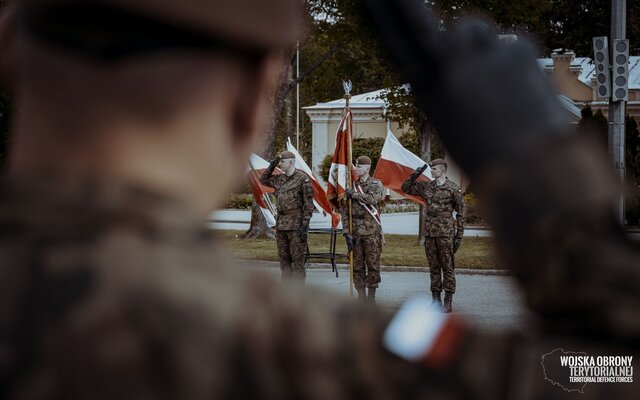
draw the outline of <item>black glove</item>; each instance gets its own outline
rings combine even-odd
[[[274,160],[270,163],[266,171],[268,175],[271,175],[277,166],[280,161],[280,156],[276,156]]]
[[[307,224],[303,223],[300,227],[298,231],[299,236],[302,241],[307,241],[308,237],[308,232],[309,226],[307,222]]]
[[[348,250],[348,251],[352,251],[353,249],[353,238],[350,234],[346,233],[343,234],[343,235],[345,239]]]
[[[347,198],[347,199],[351,199],[353,196],[355,192],[355,190],[351,188],[349,189],[347,189],[345,193]]]
[[[533,47],[524,39],[509,43],[499,42],[496,34],[486,27],[491,25],[478,20],[467,20],[444,31],[440,29],[440,19],[432,16],[420,0],[365,0],[365,5],[383,43],[405,79],[410,82],[412,94],[416,95],[422,110],[428,115],[448,151],[470,177],[482,173],[482,168],[492,162],[517,157],[517,151],[566,131],[568,126],[563,119],[562,109],[548,79],[544,75],[537,64]]]
[[[461,244],[462,238],[456,237],[453,242],[453,253],[455,254],[459,248]]]
[[[411,174],[410,179],[412,182],[416,180],[428,167],[428,164],[424,164],[423,166],[418,168]]]

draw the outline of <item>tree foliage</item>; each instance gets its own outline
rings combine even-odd
[[[592,54],[592,36],[610,36],[611,8],[611,0],[520,0],[516,1],[506,0],[431,0],[426,3],[441,15],[445,24],[459,20],[468,14],[480,14],[491,18],[493,27],[500,33],[525,33],[532,37],[539,47],[540,56],[546,55],[556,48],[573,49],[579,56],[588,56]],[[632,54],[640,53],[640,2],[627,0],[627,36],[630,40]]]
[[[625,118],[625,179],[628,184],[636,186],[640,185],[640,134],[636,120],[628,114]]]
[[[581,120],[579,121],[577,129],[580,134],[590,136],[601,144],[601,148],[605,151],[607,151],[608,145],[608,122],[601,110],[598,110],[594,113],[591,107],[587,106],[581,110]]]

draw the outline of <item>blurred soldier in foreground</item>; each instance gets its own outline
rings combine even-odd
[[[296,169],[295,164],[295,155],[289,151],[284,151],[272,162],[260,178],[261,183],[274,189],[277,202],[276,233],[277,246],[283,280],[292,279],[304,281],[306,274],[304,266],[309,224],[314,210],[313,197],[313,190],[308,175]],[[272,176],[273,172],[278,163],[283,174]]]
[[[417,169],[402,185],[402,189],[405,193],[422,197],[425,201],[426,206],[425,215],[425,250],[430,269],[431,289],[434,305],[441,307],[445,313],[450,313],[452,309],[452,299],[456,288],[454,255],[461,243],[464,231],[465,215],[464,199],[460,188],[446,177],[447,163],[442,159],[436,159],[431,162],[433,180],[429,182],[416,182],[417,178],[423,173],[427,165]],[[441,295],[443,288],[445,292],[444,305],[442,304]],[[456,215],[454,220],[453,214],[454,210]]]
[[[349,207],[347,201],[341,208],[344,235],[348,248],[354,252],[354,285],[361,300],[366,298],[374,304],[376,291],[381,281],[380,272],[380,256],[382,249],[382,232],[379,214],[377,208],[384,196],[383,186],[379,181],[370,177],[371,159],[365,155],[357,158],[355,168],[358,179],[355,183],[355,189],[348,189],[346,193],[347,198],[352,198],[352,231],[349,227]]]
[[[422,314],[408,322],[430,321],[426,334],[412,334],[413,340],[380,340],[390,320],[380,311],[296,287],[286,290],[262,274],[232,267],[202,228],[211,204],[222,205],[242,173],[269,113],[269,95],[274,89],[283,47],[291,45],[298,36],[290,1],[219,0],[212,4],[195,0],[85,0],[73,3],[61,0],[25,0],[14,2],[0,24],[1,76],[10,83],[19,110],[12,147],[10,172],[0,187],[0,399],[125,399],[298,398],[303,399],[386,398],[559,398],[564,393],[540,377],[540,354],[569,343],[584,351],[638,353],[638,274],[628,266],[638,255],[613,231],[614,225],[598,225],[606,215],[593,212],[609,183],[604,166],[584,147],[567,161],[557,157],[576,147],[547,147],[554,155],[544,169],[526,168],[534,183],[552,183],[539,195],[547,201],[565,187],[554,175],[565,166],[591,191],[580,191],[577,213],[544,214],[551,203],[523,203],[524,197],[506,198],[528,210],[518,222],[529,222],[532,211],[541,227],[553,227],[557,215],[570,230],[560,249],[545,242],[531,254],[534,261],[545,261],[540,270],[526,270],[533,283],[548,283],[547,276],[560,286],[530,284],[534,309],[539,310],[550,328],[543,333],[492,335],[477,333],[447,314]],[[548,91],[541,76],[524,67],[536,64],[528,54],[489,47],[487,55],[492,67],[509,66],[516,60],[514,80],[500,80],[477,66],[479,59],[467,60],[468,79],[484,71],[496,92],[530,93],[535,105],[545,106]],[[579,397],[635,398],[634,385],[612,385],[606,394],[595,390]],[[495,175],[494,188],[507,197],[515,175]],[[584,265],[573,266],[577,258],[590,264],[585,279],[572,286],[573,272],[582,273]],[[571,316],[569,305],[580,311],[597,310],[561,324],[561,317]],[[449,102],[468,114],[470,110],[456,94]],[[498,117],[492,112],[470,116],[482,122]],[[593,274],[606,259],[612,262],[605,273]],[[571,289],[572,299],[554,302],[566,292],[552,289]],[[598,277],[598,293],[577,290],[595,283]],[[597,239],[602,243],[587,249],[581,245]],[[511,135],[527,133],[514,124]],[[529,238],[549,231],[528,231]],[[398,26],[398,16],[391,13],[392,25]],[[602,317],[597,325],[589,316]],[[548,121],[549,114],[535,114]]]

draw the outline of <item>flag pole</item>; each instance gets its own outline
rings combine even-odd
[[[353,185],[351,172],[352,164],[352,120],[347,116],[348,120],[347,131],[348,152],[347,178],[347,186],[350,190]],[[349,265],[350,285],[349,289],[350,296],[353,296],[354,278],[354,261],[353,248],[349,252]],[[343,81],[343,86],[345,94],[345,115],[350,113],[349,103],[352,86],[351,81]],[[352,198],[348,198],[349,218],[349,234],[353,236],[352,202]]]

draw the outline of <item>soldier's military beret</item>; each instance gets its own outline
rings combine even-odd
[[[367,156],[363,155],[357,158],[356,163],[362,165],[371,165],[372,163],[371,159]]]
[[[430,164],[431,168],[432,167],[436,165],[444,165],[446,169],[448,166],[445,160],[443,159],[434,159]]]
[[[288,151],[284,151],[279,154],[281,160],[282,159],[288,159],[295,158],[295,156],[292,152]]]
[[[301,0],[217,0],[213,1],[197,0],[88,0],[72,2],[68,0],[21,0],[15,4],[24,11],[41,10],[46,9],[45,15],[52,15],[49,11],[71,10],[69,4],[80,5],[85,9],[119,10],[200,33],[202,37],[210,37],[226,44],[228,48],[243,48],[266,49],[289,46],[302,36],[303,28]],[[105,19],[118,14],[113,12],[105,13],[96,12],[81,15]],[[86,26],[96,21],[83,21]],[[114,26],[122,21],[113,21]],[[67,28],[73,30],[74,26]],[[70,16],[69,21],[74,21]]]

